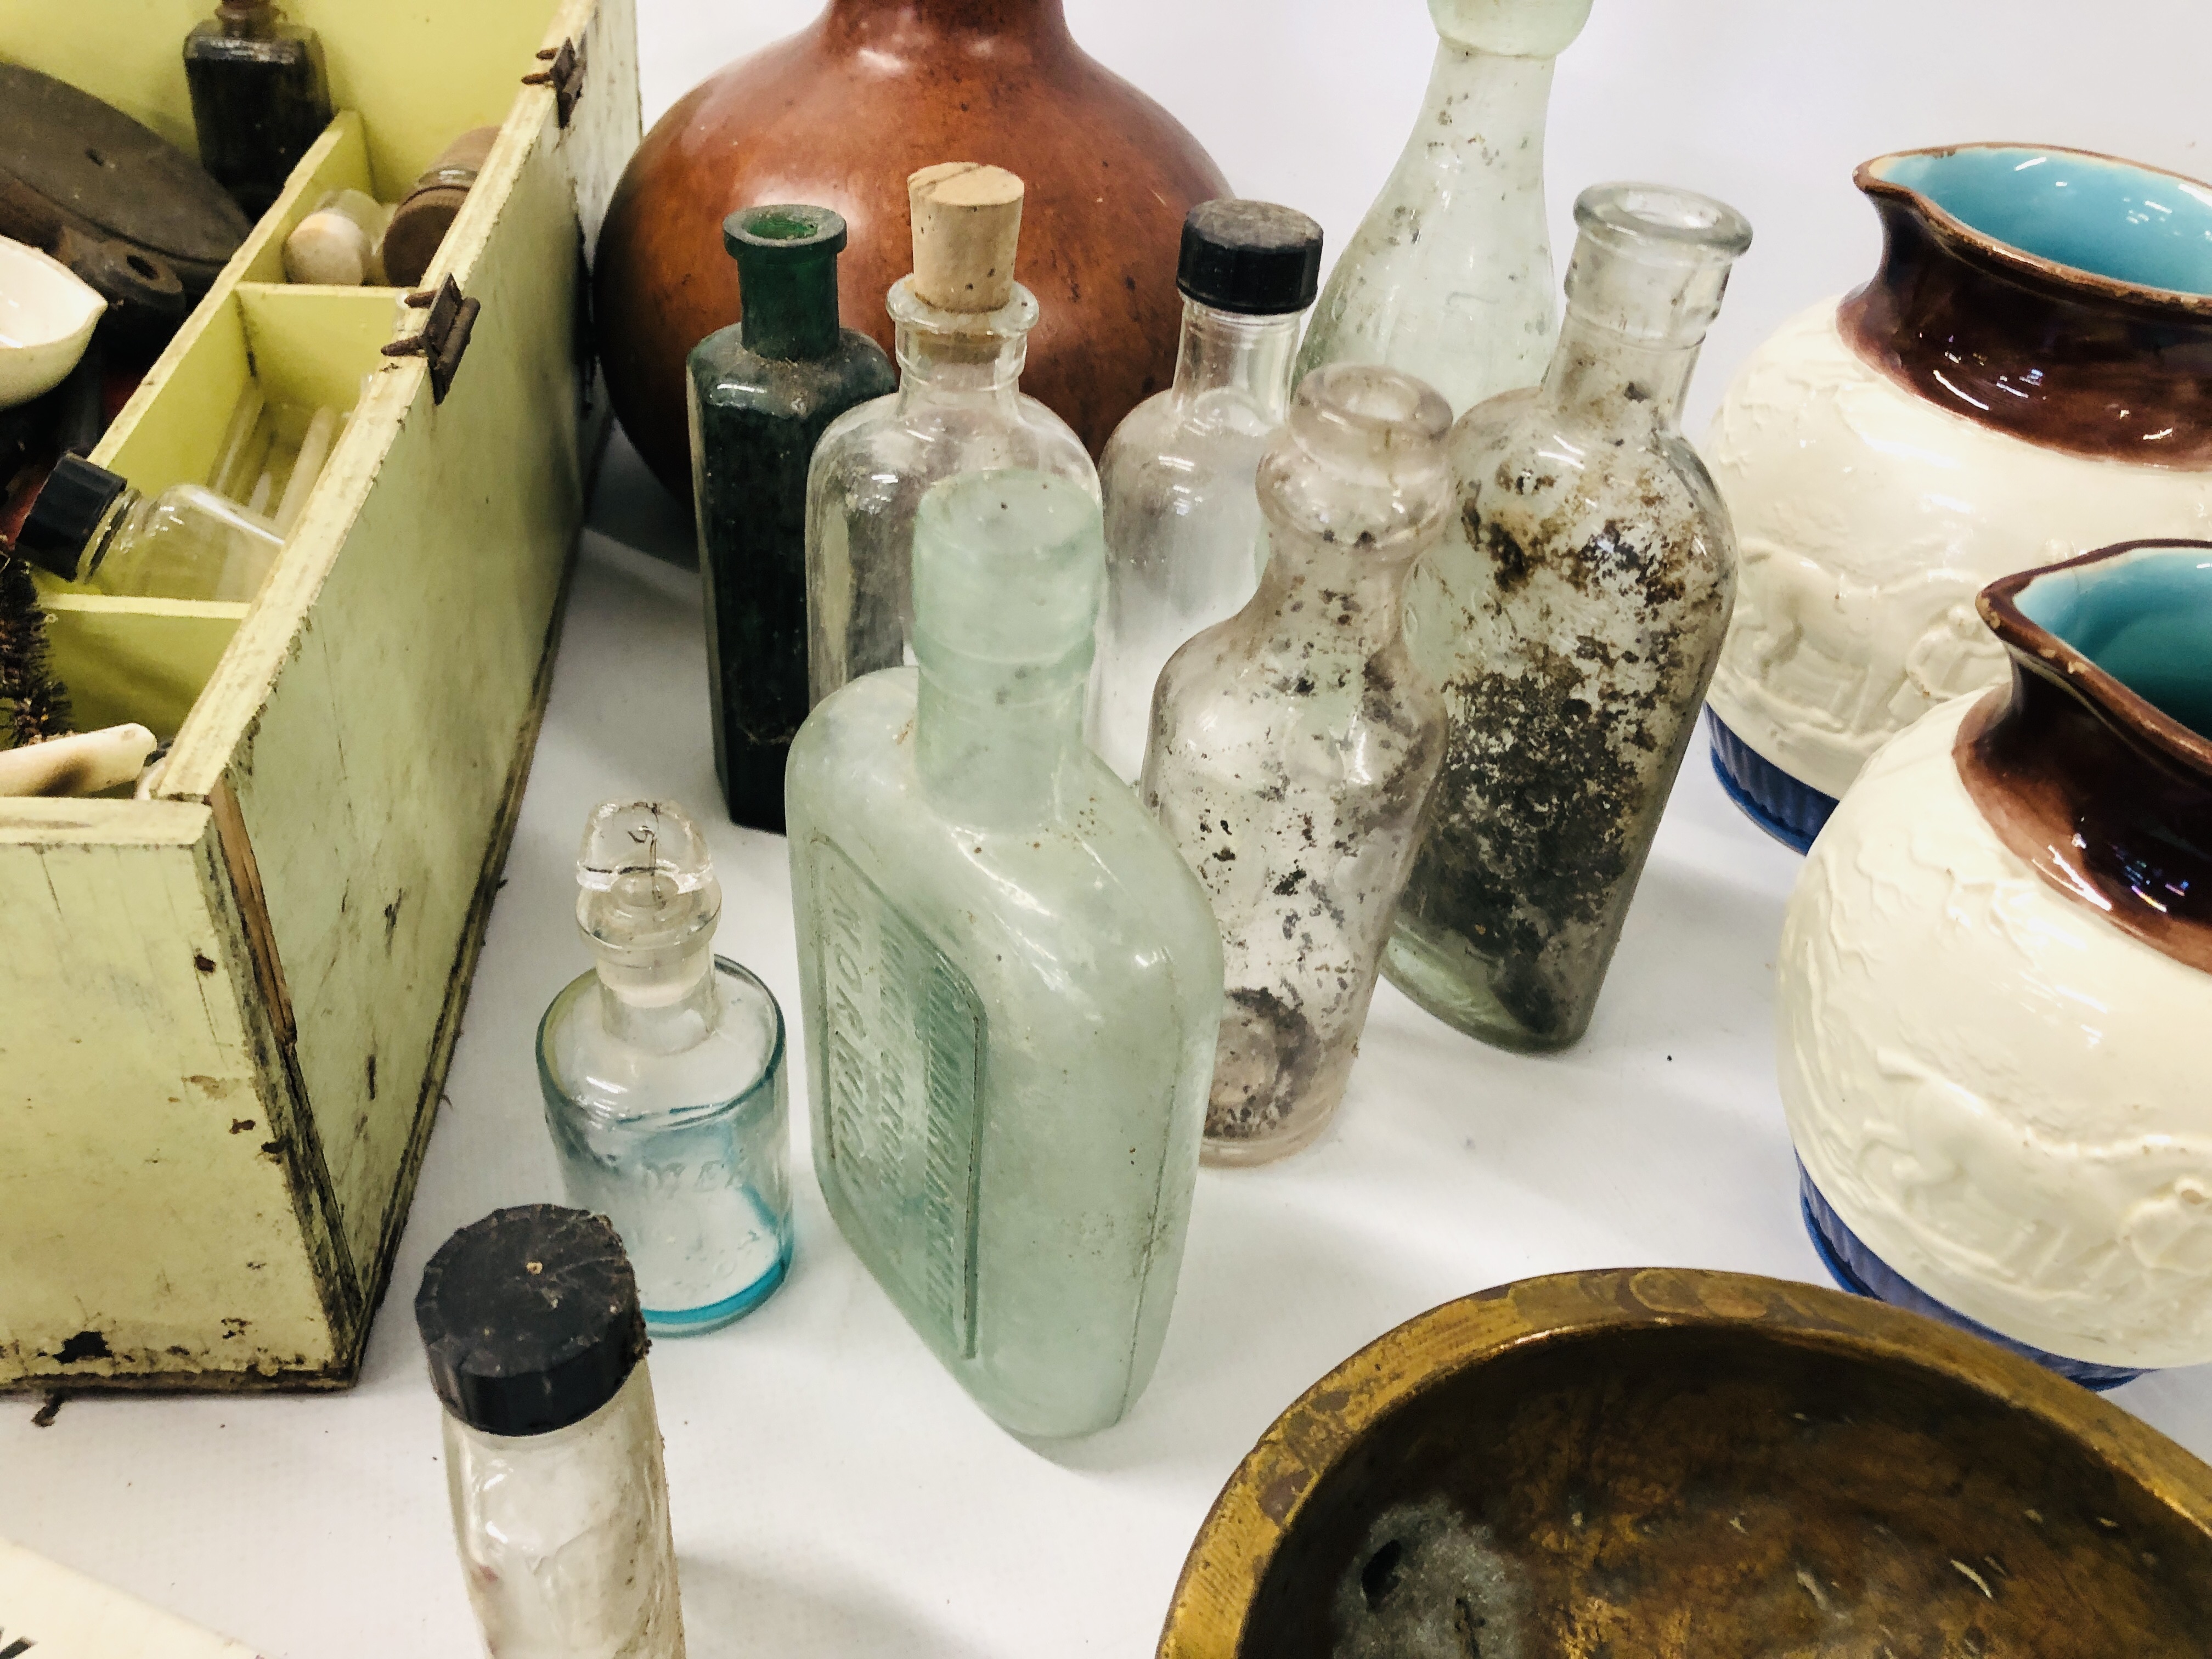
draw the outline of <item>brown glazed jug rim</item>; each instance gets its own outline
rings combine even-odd
[[[2173,171],[2103,152],[2027,141],[1983,141],[1892,151],[1862,161],[1854,170],[1853,183],[1867,198],[1906,204],[1949,250],[2002,276],[2057,289],[2094,302],[2212,320],[2212,296],[2126,282],[2027,251],[1966,222],[1920,190],[1882,176],[1877,170],[1887,164],[1918,157],[1942,157],[1977,150],[2022,150],[2094,161],[2174,181],[2200,191],[2212,191],[2212,184]]]
[[[2162,710],[2088,658],[2084,653],[2027,616],[2016,600],[2033,582],[2060,573],[2099,564],[2150,549],[2197,550],[2212,555],[2212,541],[2183,538],[2150,538],[2111,544],[2060,562],[2006,575],[1987,585],[1976,598],[1978,612],[2016,662],[2060,681],[2099,708],[2114,724],[2212,785],[2212,734],[2201,734]]]
[[[1980,592],[1977,608],[2011,659],[2011,683],[1986,695],[1961,720],[1952,754],[1960,781],[1991,832],[2050,888],[2179,963],[2212,975],[2212,738],[2169,714],[2024,611],[2018,598],[2039,580],[2154,550],[2212,555],[2212,540],[2162,537],[2127,542],[1999,579]]]

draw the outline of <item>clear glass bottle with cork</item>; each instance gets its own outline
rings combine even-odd
[[[1221,944],[1203,891],[1165,832],[1082,741],[1082,717],[1103,560],[1097,508],[1075,482],[1002,470],[940,482],[923,498],[915,533],[915,667],[859,678],[817,707],[792,748],[789,831],[817,1174],[836,1224],[917,1332],[986,1411],[1016,1432],[1053,1437],[1088,1433],[1118,1420],[1150,1378],[1168,1324],[1190,1205],[1221,1006]]]
[[[1207,1161],[1247,1164],[1280,1156],[1311,1141],[1342,1099],[1444,743],[1444,709],[1434,689],[1413,672],[1401,635],[1401,599],[1409,570],[1441,534],[1452,494],[1443,443],[1450,413],[1439,393],[1389,368],[1340,363],[1310,375],[1259,469],[1257,491],[1271,530],[1271,553],[1257,592],[1240,612],[1184,644],[1160,675],[1141,792],[1204,882],[1224,938],[1227,989],[1206,1124]]]
[[[1575,204],[1579,235],[1566,280],[1567,317],[1542,384],[1492,398],[1462,416],[1449,439],[1455,501],[1444,538],[1413,574],[1406,599],[1407,642],[1416,666],[1443,691],[1450,721],[1443,770],[1395,923],[1384,971],[1413,1000],[1468,1034],[1511,1049],[1558,1049],[1583,1035],[1716,665],[1734,602],[1737,548],[1725,503],[1678,422],[1693,368],[1751,226],[1724,203],[1662,185],[1621,184],[1586,189]]]
[[[894,392],[898,379],[889,357],[867,335],[840,326],[836,270],[848,238],[844,219],[825,208],[787,204],[746,208],[724,221],[724,243],[741,271],[742,320],[708,336],[690,353],[687,365],[693,487],[707,623],[709,685],[716,770],[732,821],[778,833],[784,829],[784,770],[790,742],[807,714],[805,514],[808,466],[826,429],[851,407]]]
[[[313,30],[292,24],[271,0],[222,0],[214,15],[193,26],[184,44],[184,61],[202,165],[252,216],[258,217],[275,202],[292,170],[330,123],[333,113],[319,39]]]
[[[1273,204],[1226,198],[1198,204],[1185,218],[1176,277],[1185,307],[1174,385],[1136,407],[1113,433],[1100,465],[1108,556],[1107,584],[1086,731],[1092,746],[1124,780],[1135,783],[1143,764],[1153,690],[1161,668],[1184,641],[1236,612],[1254,592],[1266,555],[1267,529],[1253,483],[1261,453],[1286,415],[1300,318],[1315,296],[1322,247],[1322,228],[1304,214]]]
[[[636,1272],[647,1327],[659,1334],[689,1334],[719,1328],[759,1305],[783,1282],[792,1250],[784,1024],[776,1000],[755,975],[712,950],[722,896],[703,837],[682,808],[665,801],[607,801],[592,812],[579,854],[577,918],[598,963],[555,998],[540,1024],[536,1053],[546,1116],[571,1202],[612,1218]]]
[[[1029,333],[1039,316],[1036,298],[1014,279],[1023,198],[1022,180],[1001,168],[951,161],[917,171],[908,180],[915,270],[889,291],[900,377],[898,391],[850,410],[824,433],[809,470],[806,544],[810,698],[815,703],[858,675],[911,661],[911,562],[915,517],[924,493],[934,483],[958,473],[1017,467],[1067,478],[1097,501],[1098,476],[1079,439],[1060,416],[1018,390]]]
[[[685,1650],[665,1471],[636,1283],[618,1238],[605,1218],[547,1204],[500,1210],[454,1232],[426,1266],[414,1308],[434,1390],[445,1409],[443,1439],[449,1498],[468,1592],[490,1655],[513,1659],[682,1659]]]

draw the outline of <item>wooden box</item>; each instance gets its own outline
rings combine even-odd
[[[603,413],[590,374],[582,270],[609,193],[640,132],[633,0],[471,0],[434,8],[362,0],[285,0],[291,17],[320,32],[338,116],[93,454],[147,492],[205,477],[248,376],[270,400],[333,405],[352,415],[266,587],[252,606],[101,596],[46,584],[56,662],[83,730],[129,718],[175,741],[152,799],[0,800],[0,1387],[335,1387],[354,1379],[418,1171],[546,696],[562,597]],[[281,240],[329,187],[350,185],[395,201],[453,136],[495,122],[501,134],[424,283],[450,278],[481,307],[442,400],[424,358],[381,352],[426,325],[398,290],[286,286]],[[0,0],[0,54],[98,94],[190,150],[193,143],[180,44],[212,0]]]

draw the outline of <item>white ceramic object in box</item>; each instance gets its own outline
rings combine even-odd
[[[64,266],[40,251],[0,236],[0,410],[10,408],[45,394],[67,376],[80,359],[106,307],[105,299]]]

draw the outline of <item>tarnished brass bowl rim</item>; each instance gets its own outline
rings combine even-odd
[[[2212,1534],[2212,1468],[2116,1406],[2029,1361],[1930,1320],[1836,1290],[1747,1274],[1685,1268],[1647,1267],[1574,1272],[1520,1280],[1443,1304],[1386,1333],[1315,1384],[1275,1420],[1228,1480],[1195,1537],[1174,1592],[1158,1650],[1158,1659],[1237,1659],[1250,1607],[1278,1547],[1322,1479],[1369,1429],[1429,1389],[1510,1352],[1639,1329],[1705,1327],[1753,1330],[1781,1344],[1904,1364],[1950,1380],[2061,1431],[2106,1467],[2202,1530]]]

